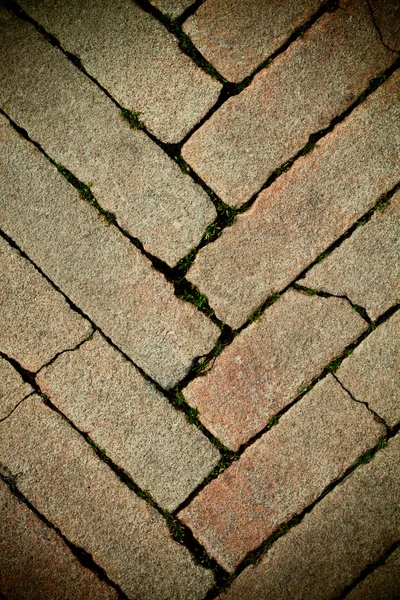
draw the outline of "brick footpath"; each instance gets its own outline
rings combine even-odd
[[[289,1],[165,0],[113,1],[1,0],[0,17],[0,598],[7,600],[345,600],[395,600],[400,597],[400,1],[394,0]]]

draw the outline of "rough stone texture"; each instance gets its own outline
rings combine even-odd
[[[373,25],[366,0],[345,0],[338,11],[326,15],[300,39],[293,44],[255,77],[251,85],[239,95],[228,100],[189,140],[183,148],[183,156],[199,175],[226,203],[237,206],[246,201],[261,188],[273,171],[294,155],[307,143],[310,134],[328,126],[332,119],[348,107],[368,85],[370,79],[379,74],[394,61],[395,55],[383,46]],[[242,2],[242,10],[247,10],[247,2]],[[281,3],[282,10],[286,11],[287,3]]]
[[[194,0],[149,0],[151,4],[157,8],[164,13],[174,18],[179,16],[190,6],[194,3]]]
[[[110,579],[119,585],[129,598],[138,598],[145,600],[165,600],[170,597],[179,600],[203,598],[213,579],[212,573],[195,564],[187,549],[172,540],[165,521],[160,514],[119,480],[109,468],[95,454],[82,437],[67,424],[63,418],[49,408],[36,396],[32,396],[19,406],[9,418],[0,425],[0,429],[4,443],[0,452],[0,461],[5,472],[15,478],[17,487],[39,511],[73,543],[87,550],[98,565],[104,568]]]
[[[400,538],[400,524],[398,502],[400,494],[400,435],[379,452],[368,465],[362,466],[332,491],[304,518],[302,522],[274,544],[258,565],[248,567],[233,584],[230,590],[218,598],[225,600],[280,600],[287,598],[294,600],[330,600],[338,596],[360,573],[367,566],[375,562]]]
[[[381,34],[383,43],[392,50],[399,52],[400,50],[400,0],[368,0],[371,7],[376,25]]]
[[[397,71],[389,80],[358,107],[328,135],[320,141],[312,153],[296,161],[292,168],[261,194],[248,212],[238,218],[236,223],[224,232],[218,240],[202,249],[187,277],[205,293],[220,319],[237,328],[271,294],[282,289],[372,206],[380,195],[396,184],[400,177],[400,75]]]
[[[195,426],[188,423],[182,412],[176,411],[168,402],[127,360],[96,333],[93,340],[87,342],[74,352],[61,355],[55,362],[38,374],[38,382],[41,389],[51,400],[79,429],[88,433],[97,446],[105,450],[107,455],[119,466],[123,468],[142,489],[148,490],[160,505],[173,511],[209,473],[220,457],[219,452]]]
[[[377,211],[369,222],[359,228],[324,260],[309,271],[301,283],[311,288],[325,291],[338,295],[346,295],[353,303],[363,306],[373,321],[400,299],[400,191],[394,195],[389,206],[385,208],[384,212]]]
[[[326,365],[367,328],[366,322],[354,311],[345,299],[314,297],[290,290],[264,313],[260,323],[254,323],[241,333],[216,361],[209,373],[192,381],[184,391],[184,395],[189,404],[199,410],[199,417],[204,425],[230,449],[236,450],[264,427],[272,417],[294,399],[301,389],[307,387]]]
[[[0,359],[0,420],[6,418],[19,402],[33,391],[31,386],[27,383],[25,383],[19,373],[13,368],[9,362],[1,358]]]
[[[400,548],[397,548],[387,559],[382,566],[378,567],[361,582],[346,596],[346,600],[398,600],[400,596]]]
[[[61,538],[11,493],[5,483],[0,479],[0,593],[6,595],[8,600],[89,600],[117,600],[118,596],[115,590],[99,579],[94,573],[83,567],[73,555]]]
[[[21,138],[3,118],[0,122],[0,150],[5,172],[4,183],[4,200],[0,207],[0,219],[3,229],[74,303],[78,306],[127,354],[152,377],[165,387],[172,386],[186,374],[194,358],[211,350],[219,335],[219,329],[191,305],[178,299],[174,294],[172,285],[153,269],[150,262],[117,230],[103,222],[95,209],[79,198],[78,194],[46,159],[30,144]]]
[[[7,356],[16,360],[26,369],[35,372],[59,352],[75,346],[92,332],[92,328],[88,321],[83,319],[69,307],[65,300],[37,270],[2,238],[0,238],[0,270],[1,274],[0,295],[0,348]]]
[[[396,425],[400,420],[400,310],[395,315],[381,325],[363,342],[353,352],[341,365],[335,375],[358,401],[367,402],[369,407],[377,413],[390,426]]]
[[[264,2],[257,0],[208,0],[184,23],[184,29],[199,50],[227,80],[238,82],[248,75],[264,60],[280,47],[295,29],[303,24],[318,8],[323,3],[319,0],[293,0],[283,3],[279,0]]]
[[[119,103],[130,110],[140,112],[140,117],[151,132],[166,142],[175,143],[180,141],[216,102],[222,85],[203,71],[178,48],[178,41],[161,23],[130,0],[115,0],[111,3],[105,3],[100,0],[86,0],[83,8],[80,0],[71,0],[67,3],[60,0],[22,0],[21,6],[58,39],[64,48],[78,56],[89,73],[104,86]],[[179,8],[188,2],[180,2]]]
[[[2,59],[0,69],[0,102],[6,113],[28,132],[56,162],[66,167],[81,181],[93,184],[91,189],[102,208],[115,213],[121,226],[142,242],[147,250],[173,265],[193,247],[198,244],[208,223],[214,219],[216,212],[206,193],[186,174],[142,131],[133,131],[110,99],[57,49],[50,44],[28,23],[17,18],[4,9],[0,9],[0,33]],[[85,37],[94,30],[92,26],[84,29]],[[133,2],[129,2],[133,12],[135,7]],[[84,12],[80,3],[79,12]]]
[[[374,421],[373,415],[363,405],[353,401],[332,376],[327,376],[281,419],[279,423],[245,451],[241,458],[219,477],[208,485],[179,515],[192,530],[195,536],[224,568],[232,572],[246,555],[269,537],[278,526],[300,512],[318,497],[327,486],[338,477],[361,455],[374,445],[385,433],[385,426]]]

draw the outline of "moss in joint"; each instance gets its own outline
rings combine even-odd
[[[141,122],[139,118],[140,112],[133,112],[127,109],[121,109],[120,113],[123,118],[127,121],[132,129],[143,129],[144,127],[143,123]]]

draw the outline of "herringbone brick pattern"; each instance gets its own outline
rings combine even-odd
[[[0,0],[0,267],[0,598],[8,600],[345,600],[397,600],[400,596],[399,555],[400,543],[400,2],[396,0],[272,0],[88,0]]]

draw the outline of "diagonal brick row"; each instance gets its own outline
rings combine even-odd
[[[130,0],[117,0],[105,4],[99,0],[86,1],[84,8],[79,0],[69,2],[42,0],[23,0],[19,3],[26,11],[60,41],[64,48],[80,58],[83,65],[111,94],[121,104],[132,111],[139,112],[141,118],[152,133],[165,142],[176,143],[182,139],[216,102],[222,85],[196,66],[193,61],[178,49],[178,40],[150,15]]]
[[[18,406],[11,416],[0,424],[2,443],[2,474],[12,478],[18,490],[52,523],[74,544],[90,553],[94,560],[129,597],[153,600],[171,597],[201,599],[212,584],[213,574],[194,562],[187,549],[172,540],[166,523],[160,514],[119,480],[115,474],[98,458],[78,433],[69,426],[64,419],[49,408],[36,396],[31,396]]]
[[[298,159],[291,169],[261,193],[249,211],[239,217],[232,227],[225,230],[218,240],[201,249],[187,277],[206,294],[218,317],[233,327],[238,327],[271,295],[285,287],[358,219],[374,205],[381,194],[388,192],[400,180],[400,76],[398,70],[329,134],[321,140],[311,153]]]
[[[142,242],[147,250],[172,265],[199,243],[206,227],[215,217],[215,210],[206,193],[165,154],[158,145],[151,141],[142,130],[133,131],[110,99],[66,58],[61,51],[51,45],[29,24],[0,7],[1,53],[3,57],[0,70],[0,106],[21,127],[26,130],[33,140],[39,143],[56,163],[60,163],[86,184],[93,183],[91,189],[103,209],[115,213],[121,226]]]
[[[311,134],[329,126],[331,120],[347,108],[368,85],[370,80],[383,72],[397,56],[383,46],[372,21],[366,0],[345,0],[337,11],[325,15],[299,39],[256,76],[250,86],[239,95],[229,99],[184,145],[182,153],[184,158],[211,188],[229,205],[239,206],[259,190],[273,172],[305,146]],[[288,5],[299,10],[303,3],[293,2]],[[246,10],[246,3],[242,3],[242,10]],[[288,3],[282,5],[286,13]],[[265,3],[256,3],[261,7]],[[207,2],[202,8],[207,9]]]
[[[115,344],[152,377],[165,387],[171,387],[187,373],[194,358],[210,351],[219,336],[219,329],[192,306],[180,300],[174,295],[172,285],[153,269],[150,262],[116,229],[105,224],[95,209],[81,199],[76,192],[39,151],[26,141],[2,118],[0,122],[0,137],[2,162],[6,176],[4,182],[5,199],[0,208],[0,219],[3,229],[51,280],[113,340]]]

